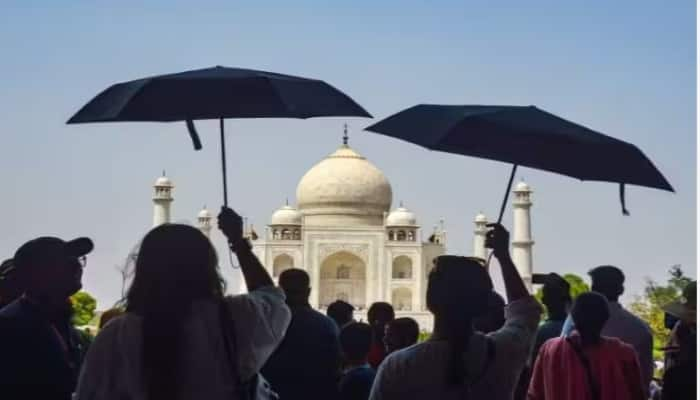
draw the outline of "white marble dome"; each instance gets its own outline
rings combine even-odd
[[[485,223],[488,222],[487,217],[481,212],[478,213],[475,218],[475,222],[481,223]]]
[[[212,215],[210,211],[205,207],[198,213],[198,218],[201,219],[211,219],[212,217]]]
[[[518,192],[530,192],[531,190],[530,186],[526,183],[524,181],[520,181],[516,186],[515,191]]]
[[[163,187],[172,187],[173,185],[170,179],[165,176],[160,176],[155,182],[154,186]]]
[[[416,226],[416,218],[415,214],[406,208],[402,206],[394,210],[387,216],[386,225],[389,226]]]
[[[302,215],[296,208],[286,205],[275,211],[272,215],[270,225],[302,225]]]
[[[311,168],[301,179],[297,188],[297,200],[299,209],[304,215],[313,216],[307,223],[324,225],[338,223],[381,225],[383,221],[383,214],[389,210],[392,200],[392,190],[389,182],[383,173],[374,165],[347,145],[343,146]]]

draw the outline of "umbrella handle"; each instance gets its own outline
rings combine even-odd
[[[501,224],[509,196],[516,171],[518,166],[517,164],[513,164],[509,180],[501,206],[497,223]],[[486,264],[487,270],[490,263],[490,261],[493,255],[493,250],[489,255],[487,259]]]
[[[224,119],[220,117],[220,136],[221,150],[222,170],[223,188],[224,206],[226,207],[228,206],[227,183],[227,174],[226,151],[225,146],[224,123]]]
[[[194,149],[197,151],[202,149],[202,145],[198,134],[195,128],[194,124],[192,120],[186,120],[186,123],[189,134],[193,143]]]

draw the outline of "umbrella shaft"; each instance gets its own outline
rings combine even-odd
[[[227,174],[226,151],[225,146],[224,123],[224,119],[220,117],[220,134],[221,152],[222,168],[223,188],[224,206],[228,207],[227,182]]]
[[[514,178],[517,168],[517,164],[513,164],[511,172],[506,190],[499,214],[498,218],[497,223],[501,224],[511,189]],[[493,255],[493,250],[489,255],[486,261],[487,270],[490,263],[491,259]]]

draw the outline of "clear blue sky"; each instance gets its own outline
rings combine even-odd
[[[4,189],[0,204],[0,258],[9,257],[22,242],[42,234],[92,237],[97,244],[85,274],[84,285],[106,307],[119,297],[119,276],[114,269],[151,225],[151,184],[164,168],[175,183],[174,219],[192,221],[203,204],[215,209],[221,204],[216,124],[199,123],[205,150],[195,154],[183,124],[115,124],[66,126],[65,121],[86,101],[112,83],[150,75],[220,65],[248,67],[324,79],[348,93],[378,118],[420,102],[464,104],[532,104],[639,146],[677,189],[676,194],[635,187],[628,188],[629,217],[622,217],[614,184],[584,182],[525,168],[519,175],[534,187],[533,226],[536,270],[583,273],[597,264],[612,263],[628,272],[628,300],[641,291],[645,277],[663,280],[669,265],[680,264],[694,276],[696,267],[696,27],[695,1],[553,1],[503,2],[473,1],[437,2],[396,1],[300,2],[173,2],[119,2],[119,9],[87,2],[3,2],[0,16],[2,145],[0,149],[0,180]],[[481,210],[492,218],[496,215],[509,169],[506,164],[430,152],[403,142],[360,131],[372,121],[360,119],[314,119],[306,121],[288,120],[229,121],[231,203],[262,229],[272,211],[295,193],[296,183],[307,169],[338,146],[344,121],[351,126],[351,144],[386,173],[399,200],[416,212],[426,231],[442,216],[447,221],[449,252],[471,253],[472,219]],[[231,281],[238,279],[222,256],[222,267]],[[223,250],[223,238],[217,234],[212,239]]]

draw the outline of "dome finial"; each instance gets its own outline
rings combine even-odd
[[[348,145],[348,141],[349,137],[348,136],[347,123],[345,123],[344,126],[343,144],[343,145],[347,146]]]
[[[165,177],[166,176],[166,172],[164,168],[162,171],[162,177]]]
[[[403,208],[404,206],[403,200],[400,200],[399,205],[400,208]]]
[[[285,205],[288,206],[289,206],[288,196],[287,198],[286,196],[285,201]]]

